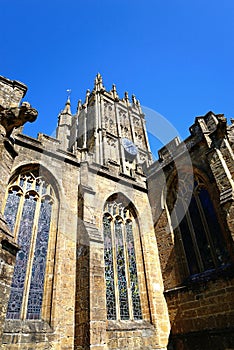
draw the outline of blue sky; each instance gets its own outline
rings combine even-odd
[[[0,34],[1,46],[0,51],[1,75],[24,82],[29,88],[26,98],[39,112],[38,121],[25,127],[25,133],[35,137],[39,131],[51,135],[55,129],[59,111],[63,108],[66,98],[66,90],[71,89],[72,110],[75,112],[78,99],[84,99],[86,89],[92,89],[95,76],[99,71],[102,75],[105,87],[109,90],[114,82],[121,98],[126,90],[140,99],[141,104],[156,111],[162,115],[177,129],[183,139],[189,135],[188,128],[193,122],[195,117],[212,110],[216,113],[224,113],[228,119],[234,116],[234,23],[234,0],[190,0],[136,0],[100,1],[62,0],[41,1],[35,0],[1,0],[1,30]]]

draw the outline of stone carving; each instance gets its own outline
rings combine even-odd
[[[107,138],[107,141],[108,145],[112,146],[112,147],[116,148],[116,142],[117,140],[111,138]]]
[[[30,104],[27,102],[23,102],[21,106],[19,107],[4,108],[1,104],[0,107],[0,118],[1,134],[9,138],[14,128],[17,128],[24,125],[27,121],[32,122],[36,120],[38,113],[36,109],[32,108]]]
[[[106,130],[112,133],[116,133],[116,124],[114,118],[114,111],[113,107],[110,103],[106,102],[104,102],[104,118],[105,126]]]
[[[127,116],[125,111],[119,109],[119,118],[120,122],[121,134],[122,137],[131,138],[131,134],[129,120],[128,116]]]
[[[206,121],[207,127],[210,132],[211,132],[215,131],[217,127],[217,123],[213,115],[209,115]]]

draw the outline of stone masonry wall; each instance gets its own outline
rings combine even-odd
[[[39,167],[39,174],[43,175],[48,175],[56,194],[54,205],[54,210],[50,240],[51,244],[47,254],[47,260],[44,297],[43,301],[42,320],[30,321],[32,320],[10,320],[5,322],[3,340],[4,344],[3,349],[43,349],[64,349],[71,350],[74,346],[75,293],[76,275],[76,261],[78,201],[78,177],[79,167],[75,157],[69,154],[59,151],[59,141],[41,134],[38,141],[29,137],[20,135],[16,136],[16,147],[18,154],[13,166],[12,174],[18,173],[23,169],[33,169]]]
[[[214,281],[210,281],[202,284],[169,291],[165,293],[170,315],[171,329],[172,337],[175,349],[193,349],[194,344],[197,344],[196,349],[202,350],[206,348],[203,347],[204,338],[207,338],[206,341],[209,345],[209,334],[216,334],[216,343],[212,343],[212,349],[216,350],[220,350],[234,347],[234,337],[229,336],[233,332],[234,318],[234,291],[233,278],[221,278]],[[198,339],[194,342],[193,338],[195,334],[200,334],[200,344]],[[185,339],[191,340],[187,346]]]
[[[128,179],[112,178],[108,173],[108,169],[95,169],[95,166],[83,164],[81,167],[81,185],[83,186],[84,202],[83,222],[87,229],[90,241],[90,348],[95,349],[126,349],[130,350],[137,349],[145,350],[152,349],[165,349],[168,341],[168,337],[169,327],[167,309],[163,295],[163,287],[159,263],[157,247],[153,226],[151,211],[146,191],[134,188],[135,183]],[[143,257],[145,271],[138,271],[141,276],[141,281],[140,290],[143,292],[142,297],[142,311],[144,315],[144,320],[134,321],[106,321],[105,288],[103,249],[102,224],[103,210],[105,202],[114,193],[124,194],[129,201],[133,203],[139,215],[139,227],[141,243],[136,244],[136,255]],[[145,275],[145,287],[143,281]]]
[[[22,99],[25,95],[27,90],[27,86],[20,82],[16,81],[12,81],[6,78],[2,77],[0,77],[0,105],[6,108],[13,107],[17,107]]]

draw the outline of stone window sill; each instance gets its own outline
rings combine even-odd
[[[7,319],[5,320],[4,329],[4,333],[52,333],[53,331],[49,324],[45,321],[41,320],[17,320]]]
[[[149,321],[141,320],[117,320],[119,321],[113,320],[108,320],[108,325],[107,330],[110,331],[110,330],[115,331],[127,330],[129,331],[139,329],[153,329],[154,327]]]

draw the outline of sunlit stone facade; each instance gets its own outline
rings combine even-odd
[[[22,83],[0,77],[1,165],[0,198],[2,211],[0,223],[1,293],[0,315],[1,329],[1,345],[3,349],[122,349],[221,349],[221,342],[228,348],[234,347],[233,332],[233,277],[232,272],[234,227],[233,182],[234,165],[233,146],[234,137],[233,124],[228,126],[224,117],[210,112],[205,117],[197,117],[191,129],[191,136],[182,143],[176,138],[159,151],[159,161],[153,162],[148,139],[145,120],[139,101],[133,95],[130,102],[127,92],[122,99],[118,95],[114,84],[110,92],[104,88],[102,77],[97,74],[92,92],[87,91],[84,103],[79,101],[76,114],[72,116],[69,98],[58,119],[56,138],[39,133],[37,140],[21,133],[23,123],[35,120],[36,112],[28,103],[19,104],[27,89]]]

